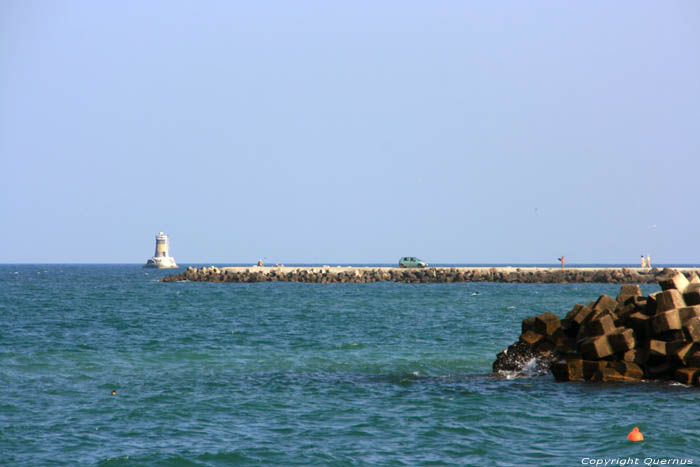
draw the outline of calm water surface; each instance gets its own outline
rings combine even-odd
[[[0,463],[4,465],[473,465],[577,465],[597,459],[639,459],[639,465],[666,460],[700,463],[700,390],[679,385],[654,383],[607,385],[554,382],[551,377],[495,378],[490,373],[495,354],[518,338],[522,318],[550,310],[562,318],[576,303],[587,303],[604,293],[616,296],[619,286],[596,284],[324,284],[258,283],[252,284],[158,283],[167,272],[142,269],[139,265],[1,265],[0,274]],[[625,435],[637,425],[647,438],[643,443],[629,443]]]

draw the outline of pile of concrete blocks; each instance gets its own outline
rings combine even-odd
[[[276,268],[255,266],[233,270],[229,268],[212,266],[200,268],[189,266],[185,272],[169,275],[161,279],[162,282],[194,281],[201,282],[269,282],[273,281],[321,283],[367,283],[383,281],[390,281],[406,283],[440,283],[483,282],[523,283],[656,283],[656,277],[664,272],[656,268],[645,270],[630,268],[575,269],[533,268],[495,268],[441,267],[420,268],[362,267],[331,268],[327,266],[322,267]]]
[[[657,279],[662,290],[643,297],[639,285],[623,285],[616,299],[605,294],[587,305],[576,305],[561,322],[552,312],[524,319],[518,348],[527,348],[526,358],[535,353],[543,361],[550,362],[549,368],[557,381],[586,381],[609,382],[651,380],[675,380],[688,385],[700,386],[700,278],[693,273],[689,279],[681,272],[669,271]],[[502,352],[494,363],[494,371],[502,371],[505,358]]]

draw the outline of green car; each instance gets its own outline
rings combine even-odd
[[[423,268],[428,266],[427,263],[415,257],[402,257],[399,261],[399,267],[404,268],[414,267]]]

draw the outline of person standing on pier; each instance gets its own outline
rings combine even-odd
[[[652,268],[650,255],[647,255],[647,266],[648,268]]]
[[[561,263],[561,268],[564,269],[565,265],[565,258],[563,255],[559,258],[558,259]]]
[[[641,268],[645,268],[646,267],[645,262],[645,260],[644,255],[641,255]]]

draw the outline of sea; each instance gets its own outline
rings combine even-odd
[[[550,311],[562,318],[577,303],[588,303],[602,294],[617,295],[620,286],[609,284],[510,284],[486,283],[410,284],[388,282],[356,284],[158,282],[173,271],[148,270],[134,264],[114,265],[0,265],[0,465],[23,466],[216,466],[239,465],[402,466],[697,465],[700,461],[700,389],[671,382],[612,383],[556,383],[551,375],[493,375],[492,365],[497,353],[518,339],[523,318]],[[627,434],[637,426],[644,436],[643,442],[628,442]],[[656,285],[644,285],[645,295],[659,289]]]

